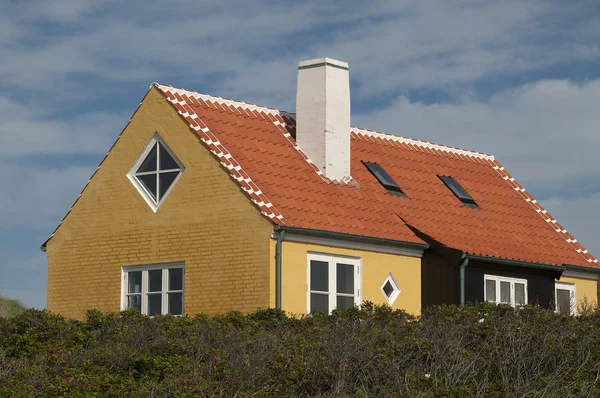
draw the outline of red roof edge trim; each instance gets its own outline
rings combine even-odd
[[[598,265],[598,260],[590,253],[565,229],[559,224],[557,220],[548,213],[546,209],[542,206],[513,178],[498,161],[494,160],[492,163],[494,170],[536,211],[547,223],[552,229],[565,239],[565,241],[591,265]]]
[[[207,127],[201,127],[204,123],[200,124],[201,120],[191,107],[186,107],[187,103],[183,100],[184,94],[190,96],[194,93],[183,93],[173,92],[174,89],[169,86],[154,84],[165,95],[165,99],[170,103],[193,132],[196,133],[202,142],[219,161],[224,168],[227,169],[231,177],[237,182],[241,189],[245,192],[261,213],[277,224],[286,225],[283,214],[277,209],[269,199],[243,169],[227,149]],[[175,94],[173,97],[167,93]],[[222,103],[217,105],[225,106]],[[186,112],[181,112],[182,108]],[[210,99],[204,99],[208,102]]]

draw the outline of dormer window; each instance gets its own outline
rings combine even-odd
[[[382,166],[376,163],[364,162],[363,163],[367,168],[377,179],[388,192],[390,195],[407,197],[394,180],[385,170]]]
[[[158,134],[155,134],[146,148],[128,174],[128,177],[144,198],[150,207],[156,212],[158,208],[162,203],[185,168],[160,137]]]
[[[480,208],[476,203],[473,198],[454,178],[447,176],[438,176],[442,181],[452,192],[458,199],[465,204],[465,207],[480,209]]]

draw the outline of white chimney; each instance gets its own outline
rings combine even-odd
[[[348,63],[328,58],[320,58],[300,62],[298,69],[298,77],[296,111],[296,141],[300,147],[328,178],[338,180],[347,180],[350,176],[350,92]]]

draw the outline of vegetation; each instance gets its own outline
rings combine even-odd
[[[260,310],[247,316],[234,312],[219,316],[174,317],[170,316],[145,317],[134,311],[111,314],[89,311],[86,322],[69,320],[45,311],[29,310],[15,317],[0,320],[0,396],[95,396],[122,397],[127,396],[194,397],[223,396],[366,397],[423,396],[427,397],[600,396],[598,381],[600,377],[600,314],[592,312],[576,317],[561,315],[536,307],[516,308],[484,304],[460,307],[444,306],[427,309],[419,319],[405,313],[365,303],[362,308],[303,318],[293,318],[278,310]]]
[[[17,300],[12,300],[5,297],[0,294],[0,317],[9,318],[20,314],[25,312],[26,308]]]

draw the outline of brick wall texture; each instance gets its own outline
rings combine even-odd
[[[271,223],[264,218],[176,112],[157,89],[151,88],[129,123],[47,246],[48,266],[48,309],[70,318],[83,319],[88,308],[112,312],[120,310],[123,266],[176,262],[185,262],[185,312],[189,314],[203,312],[212,314],[232,310],[247,312],[273,305],[274,273],[270,250]],[[187,168],[155,214],[126,176],[156,131]]]

